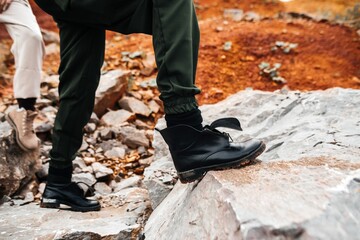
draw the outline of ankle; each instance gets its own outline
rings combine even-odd
[[[18,101],[19,108],[25,108],[23,109],[27,110],[35,111],[35,108],[36,98],[17,98],[17,103]]]
[[[63,168],[58,168],[51,166],[49,168],[49,172],[47,180],[47,183],[50,185],[62,185],[71,183],[72,171],[72,166],[70,166]]]
[[[190,126],[198,130],[202,130],[202,123],[203,119],[202,118],[201,111],[197,108],[189,112],[182,113],[178,114],[168,114],[164,117],[167,123],[167,127],[171,127],[176,126],[182,124]]]

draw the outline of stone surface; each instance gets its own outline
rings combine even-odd
[[[95,184],[94,187],[96,191],[97,192],[102,195],[110,194],[112,191],[112,190],[106,183],[102,182],[99,182]]]
[[[21,207],[4,205],[0,206],[0,239],[13,239],[20,240],[39,239],[43,240],[64,239],[90,239],[113,239],[121,232],[132,231],[137,228],[144,222],[142,220],[138,220],[141,215],[136,211],[128,211],[132,205],[128,201],[122,207],[115,207],[109,206],[98,212],[90,212],[86,213],[76,212],[54,209],[44,209],[33,203]],[[89,238],[92,236],[102,237],[100,238]]]
[[[110,111],[104,115],[101,119],[101,123],[107,126],[115,126],[123,124],[129,120],[133,118],[134,118],[134,114],[126,110],[120,109],[121,110],[114,111]]]
[[[255,91],[243,91],[217,104],[202,107],[204,119],[209,122],[225,116],[240,118],[244,132],[230,132],[235,142],[254,137],[264,140],[267,144],[267,151],[259,157],[261,161],[245,168],[214,172],[209,172],[201,181],[188,184],[177,183],[172,191],[153,212],[145,228],[145,239],[178,239],[358,239],[360,226],[360,150],[359,146],[360,136],[359,118],[360,90],[334,88],[326,91],[275,93]],[[166,149],[159,149],[161,155]]]
[[[11,127],[7,122],[0,122],[0,199],[4,195],[8,195],[10,196],[16,192],[20,188],[27,184],[31,179],[35,177],[35,173],[41,169],[41,161],[39,157],[40,152],[40,148],[30,152],[26,152],[21,149],[17,144],[15,140],[15,136]]]
[[[79,173],[77,174],[73,174],[72,177],[72,181],[77,182],[83,182],[88,185],[91,186],[95,184],[96,182],[96,180],[94,176],[90,173]]]
[[[113,184],[113,190],[114,192],[118,192],[126,188],[135,187],[139,186],[142,180],[140,176],[134,176],[129,178],[121,180],[120,182]]]
[[[108,158],[119,158],[123,159],[125,156],[126,152],[124,148],[119,147],[115,147],[110,150],[106,151],[104,155]]]
[[[95,176],[97,179],[101,178],[106,177],[113,174],[113,170],[105,166],[98,162],[95,162],[91,165],[95,174]]]
[[[96,92],[94,111],[96,115],[100,117],[105,114],[108,108],[113,108],[115,104],[122,96],[125,92],[128,84],[128,79],[131,73],[127,71],[118,70],[114,70],[108,72],[101,76],[99,86]]]
[[[139,114],[147,117],[151,114],[151,110],[150,109],[146,104],[139,100],[133,97],[124,97],[118,101],[119,106],[123,109],[127,110],[136,114]]]
[[[150,146],[150,142],[146,135],[144,130],[139,130],[135,127],[131,126],[123,126],[125,127],[121,127],[116,131],[117,135],[120,135],[123,143],[132,148],[136,148],[139,146],[149,147]]]

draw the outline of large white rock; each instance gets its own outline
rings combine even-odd
[[[217,172],[209,172],[200,183],[182,184],[178,183],[161,204],[155,209],[145,227],[144,233],[147,240],[178,239],[359,239],[360,219],[360,109],[360,90],[334,88],[326,91],[275,93],[256,91],[243,91],[215,105],[202,107],[204,118],[209,123],[213,120],[226,116],[236,117],[240,119],[244,132],[231,132],[234,140],[239,141],[252,137],[260,138],[267,143],[267,151],[260,156],[261,162],[244,168]]]

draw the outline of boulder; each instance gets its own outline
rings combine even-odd
[[[249,138],[259,138],[266,142],[268,148],[253,165],[239,169],[208,172],[202,180],[188,184],[177,183],[172,191],[153,212],[144,229],[145,239],[309,239],[357,239],[360,226],[360,150],[359,146],[360,136],[359,122],[360,90],[334,88],[324,91],[276,93],[247,90],[240,92],[217,104],[202,107],[204,118],[209,122],[225,116],[240,118],[244,132],[230,132],[234,141],[242,141]]]
[[[7,122],[0,122],[0,190],[0,199],[4,195],[11,196],[18,190],[23,187],[28,183],[35,177],[35,173],[40,170],[42,164],[39,156],[40,152],[40,149],[28,152],[23,151],[17,144],[15,138],[15,133]]]
[[[129,71],[116,70],[112,70],[102,75],[100,81],[99,86],[96,92],[94,111],[96,115],[100,117],[105,114],[108,108],[113,108],[118,100],[122,97],[126,90],[128,85],[128,79],[130,75]]]

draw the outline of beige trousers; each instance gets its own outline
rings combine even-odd
[[[13,0],[8,9],[4,12],[0,13],[0,23],[4,23],[7,30],[14,42],[11,48],[11,51],[14,55],[16,71],[14,77],[13,83],[14,89],[14,98],[36,98],[40,96],[41,71],[43,59],[45,52],[44,45],[40,29],[33,14],[28,0]]]

